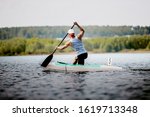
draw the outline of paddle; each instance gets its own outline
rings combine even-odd
[[[45,59],[41,65],[42,67],[46,67],[51,61],[53,57],[53,54],[56,52],[57,48],[55,48],[53,52]],[[61,45],[61,44],[67,36],[69,34],[67,33],[58,45],[57,47]],[[70,28],[72,29],[74,26],[74,25]]]

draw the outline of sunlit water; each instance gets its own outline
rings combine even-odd
[[[150,99],[150,53],[144,53],[140,54],[90,54],[85,63],[107,64],[107,59],[112,57],[112,64],[114,65],[123,67],[126,71],[92,72],[81,73],[59,72],[51,72],[43,69],[40,65],[47,56],[18,56],[4,57],[0,57],[0,99]],[[74,56],[73,54],[69,55],[54,55],[53,61],[57,61],[70,62],[73,60]]]

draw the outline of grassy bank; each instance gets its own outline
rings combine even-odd
[[[149,52],[150,50],[150,36],[148,35],[144,35],[146,36],[138,36],[124,37],[120,37],[102,38],[97,38],[84,40],[84,44],[86,49],[91,52],[97,53],[114,52]],[[51,53],[54,49],[60,42],[60,40],[52,39],[44,39],[32,38],[28,39],[20,38],[12,38],[14,39],[2,40],[0,42],[0,54],[1,56],[16,55],[21,55],[40,54],[47,54]],[[72,48],[68,48],[62,51],[56,51],[63,53],[72,52]]]

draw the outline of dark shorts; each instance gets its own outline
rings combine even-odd
[[[81,54],[77,56],[77,60],[78,64],[84,65],[84,60],[88,57],[88,53],[84,53],[82,54]]]

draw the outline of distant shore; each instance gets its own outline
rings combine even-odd
[[[139,35],[135,35],[137,36],[125,37],[116,37],[100,38],[96,38],[92,39],[84,40],[83,41],[85,47],[88,52],[97,53],[141,53],[150,52],[150,35],[145,35],[141,36]],[[44,39],[32,38],[28,39],[20,38],[15,38],[11,39],[5,40],[0,40],[0,56],[6,56],[25,55],[35,55],[48,54],[52,53],[55,48],[57,47],[60,42],[59,40],[53,39]],[[58,53],[72,53],[73,49],[70,47],[67,48],[67,49],[59,51],[58,49],[57,52]],[[62,46],[64,44],[63,42]]]
[[[114,52],[95,52],[89,51],[88,54],[108,54],[112,53],[113,55],[113,53],[118,54],[135,54],[138,53],[136,54],[140,53],[144,53],[142,54],[146,53],[144,54],[150,53],[150,51],[148,50],[124,50],[126,51]],[[51,54],[51,53],[47,54],[25,54],[11,55],[2,55],[4,56],[0,55],[0,57],[7,56],[38,56],[42,55],[40,56],[46,55],[47,55],[47,56]],[[74,52],[56,52],[55,55],[76,55],[76,53]]]

